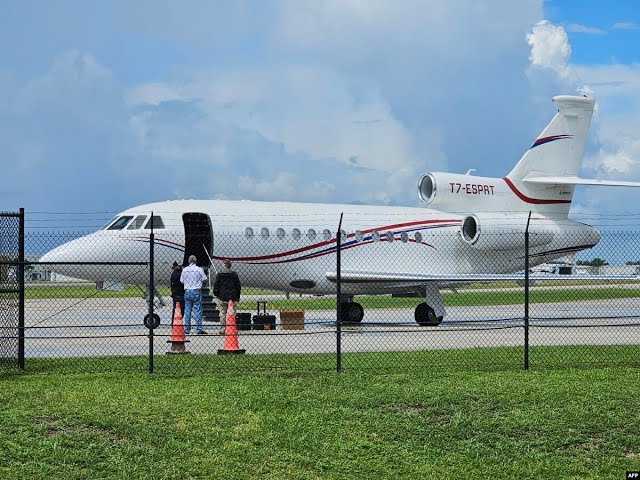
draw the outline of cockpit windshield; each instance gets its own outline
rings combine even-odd
[[[101,230],[106,230],[108,226],[109,226],[118,218],[117,216],[112,218],[109,221],[101,227]]]
[[[154,230],[160,229],[164,229],[165,227],[164,223],[161,217],[155,215],[150,218],[145,227],[145,229],[151,229],[152,225]]]
[[[121,230],[125,228],[125,227],[133,217],[131,216],[122,216],[106,229],[109,230]]]
[[[129,230],[136,230],[142,228],[144,222],[147,217],[147,215],[139,215],[135,217],[135,218],[127,228]]]

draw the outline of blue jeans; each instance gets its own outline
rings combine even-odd
[[[185,290],[184,300],[185,298],[184,320],[185,332],[186,334],[190,333],[191,325],[191,313],[193,312],[195,317],[196,333],[202,332],[202,307],[201,309],[202,294],[201,290]]]

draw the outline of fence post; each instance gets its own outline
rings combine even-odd
[[[529,367],[529,227],[531,214],[530,210],[525,231],[525,263],[524,298],[524,368],[526,372]]]
[[[18,283],[19,290],[18,337],[18,364],[20,369],[25,370],[25,283],[24,279],[25,255],[25,217],[24,208],[19,208],[19,234]]]
[[[151,216],[150,248],[149,257],[150,270],[149,273],[149,285],[148,289],[149,293],[148,304],[148,313],[150,321],[153,321],[154,313],[154,295],[155,291],[154,274],[154,233],[153,210]],[[149,348],[149,356],[148,373],[151,374],[154,370],[154,328],[148,328]]]
[[[341,372],[341,326],[342,320],[341,287],[341,230],[343,215],[341,212],[338,228],[336,239],[336,291],[337,317],[336,328],[337,338],[336,350],[337,359],[336,357],[337,365],[336,363],[337,373]]]

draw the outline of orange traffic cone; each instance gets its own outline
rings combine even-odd
[[[190,353],[185,350],[185,343],[187,343],[186,336],[184,331],[183,320],[181,312],[181,305],[177,301],[172,326],[172,333],[170,339],[166,342],[171,344],[171,350],[166,354],[181,354]]]
[[[239,349],[238,336],[236,325],[236,321],[234,308],[232,300],[229,300],[227,311],[226,325],[225,330],[225,340],[223,349],[218,349],[218,354],[245,354],[245,349]]]

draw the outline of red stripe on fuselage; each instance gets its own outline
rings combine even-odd
[[[278,253],[266,255],[250,257],[224,257],[212,256],[212,258],[218,259],[229,258],[230,260],[241,261],[248,261],[265,260],[289,256],[295,254],[304,252],[329,245],[335,243],[337,239],[333,238],[332,239],[296,249]],[[388,225],[374,228],[363,231],[363,234],[378,231],[384,231],[398,228],[415,226],[419,225],[446,224],[442,227],[452,226],[447,223],[454,223],[459,224],[461,220],[453,219],[444,219],[442,220],[438,220],[416,221],[404,223]],[[354,233],[350,233],[348,237],[354,236]],[[322,253],[318,251],[318,255]]]
[[[571,200],[562,200],[542,199],[538,199],[529,197],[525,195],[517,189],[513,183],[506,177],[502,178],[518,198],[527,203],[534,204],[567,204],[571,203]]]

